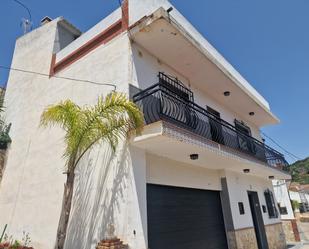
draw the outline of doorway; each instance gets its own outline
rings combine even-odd
[[[238,142],[240,149],[246,152],[253,153],[251,154],[256,154],[255,144],[251,138],[251,129],[246,125],[244,123],[237,120],[235,120],[235,128],[237,132]]]
[[[220,113],[212,108],[208,106],[207,107],[207,111],[211,116],[211,118],[209,120],[210,128],[211,130],[212,140],[216,142],[224,145],[225,144],[224,141],[223,131],[222,129]]]
[[[258,196],[257,192],[248,191],[248,195],[250,206],[253,222],[257,241],[258,247],[260,249],[269,249],[265,230],[262,214]]]

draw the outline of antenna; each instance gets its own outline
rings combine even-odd
[[[21,25],[23,29],[24,34],[28,32],[32,29],[32,16],[30,10],[25,4],[18,0],[12,0],[15,2],[25,9],[27,12],[29,17],[28,19],[24,18],[22,18]]]
[[[32,23],[29,19],[23,18],[22,19],[21,24],[23,31],[24,35],[25,34],[30,31],[31,31],[32,27]]]

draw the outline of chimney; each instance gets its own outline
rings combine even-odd
[[[46,24],[52,21],[52,19],[50,17],[46,16],[42,19],[41,20],[41,26]]]

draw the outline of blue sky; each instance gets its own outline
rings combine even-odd
[[[309,117],[308,113],[309,105],[309,31],[308,27],[309,21],[309,0],[257,0],[253,1],[243,0],[193,0],[189,1],[179,0],[171,1],[212,44],[270,103],[272,110],[281,120],[281,125],[266,127],[262,130],[288,150],[301,158],[309,156]],[[53,18],[63,16],[83,31],[88,29],[99,21],[118,6],[118,0],[55,0],[51,1],[41,0],[22,0],[31,10],[34,27],[38,26],[40,19],[47,15]],[[15,39],[23,33],[20,25],[22,17],[27,17],[27,12],[12,0],[0,0],[0,65],[10,65],[13,53]],[[0,86],[7,81],[8,72],[0,69]],[[280,151],[272,142],[266,139],[269,144]],[[291,157],[286,157],[291,161]]]

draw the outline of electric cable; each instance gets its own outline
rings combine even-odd
[[[52,78],[62,79],[67,80],[79,82],[89,83],[89,84],[110,86],[114,88],[114,91],[116,91],[117,87],[115,84],[109,83],[102,83],[88,80],[75,78],[60,76],[54,75],[52,76],[48,74],[44,73],[37,72],[28,70],[21,69],[9,67],[1,65],[0,64],[0,69],[10,70],[25,73],[33,74],[42,76]]]
[[[17,0],[11,0],[13,1],[20,5],[21,6],[25,9],[26,9],[26,10],[28,13],[29,17],[29,21],[32,22],[32,17],[30,9],[23,3],[21,1]]]
[[[293,158],[299,160],[301,160],[301,158],[292,153],[287,150],[273,139],[269,136],[263,132],[261,130],[261,134],[267,138],[271,141],[281,149],[288,155]]]

